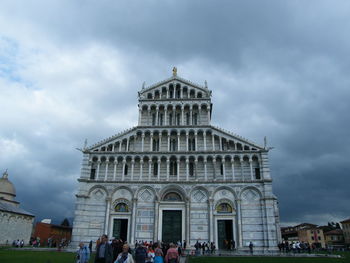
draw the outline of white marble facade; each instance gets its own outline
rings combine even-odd
[[[138,96],[139,102],[139,122],[137,126],[83,149],[83,159],[76,204],[73,231],[73,246],[80,241],[96,240],[101,234],[106,233],[111,237],[116,233],[114,228],[120,228],[128,242],[132,244],[137,240],[162,241],[167,236],[164,224],[170,220],[168,211],[178,211],[176,232],[178,239],[186,240],[192,247],[196,241],[213,241],[220,245],[224,236],[234,240],[238,249],[246,249],[249,242],[253,242],[256,249],[267,250],[275,250],[280,237],[277,200],[272,191],[272,183],[268,161],[268,148],[254,143],[237,135],[210,125],[212,108],[211,93],[206,84],[201,86],[178,77],[175,70],[172,77],[148,87],[143,87]],[[115,222],[122,224],[116,227]]]

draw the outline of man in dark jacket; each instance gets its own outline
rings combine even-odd
[[[112,263],[113,261],[113,252],[112,247],[108,242],[108,236],[104,234],[105,235],[102,235],[100,244],[97,245],[96,250],[95,263]]]

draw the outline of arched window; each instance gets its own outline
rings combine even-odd
[[[153,139],[152,151],[159,151],[159,139]]]
[[[163,113],[159,114],[159,121],[158,121],[160,126],[164,125],[163,124],[163,114],[161,114]]]
[[[170,170],[170,175],[177,175],[177,165],[176,161],[170,161],[170,168],[169,166]]]
[[[188,113],[186,113],[186,125],[190,125],[190,114]]]
[[[129,208],[127,204],[125,203],[118,203],[115,207],[115,212],[129,212]]]
[[[152,94],[150,93],[148,93],[147,96],[148,99],[152,99]]]
[[[128,173],[128,166],[129,165],[125,164],[124,175],[127,175]]]
[[[169,125],[172,125],[173,123],[173,114],[171,113],[169,113]]]
[[[202,94],[203,93],[199,92],[198,91],[197,98],[202,98]]]
[[[196,150],[195,147],[195,138],[190,138],[188,139],[189,151],[195,151]]]
[[[157,162],[153,162],[153,175],[156,176],[158,175],[158,163]]]
[[[152,125],[156,125],[156,115],[154,112],[152,115]]]
[[[220,169],[220,174],[223,175],[224,171],[223,173],[224,167],[224,166],[221,162]]]
[[[194,113],[193,116],[193,122],[192,120],[193,124],[193,125],[197,125],[198,123],[198,117],[197,113]]]
[[[190,176],[194,176],[194,164],[195,163],[191,162],[189,164],[189,174]]]
[[[91,169],[90,175],[90,179],[93,180],[95,179],[96,174],[96,170],[93,166]]]
[[[171,139],[170,142],[170,151],[177,151],[177,140],[175,139]]]
[[[216,210],[219,213],[232,213],[233,210],[231,205],[227,203],[221,203],[217,205]]]
[[[181,119],[180,114],[181,113],[177,113],[176,116],[176,124],[179,125],[180,125],[180,117]]]
[[[169,192],[171,193],[167,193],[164,197],[163,200],[166,201],[182,201],[182,200],[181,196],[177,193],[173,192]]]

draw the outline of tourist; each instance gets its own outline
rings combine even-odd
[[[96,247],[96,250],[95,263],[112,263],[113,261],[113,253],[111,245],[108,242],[108,236],[104,234],[102,236],[100,241]]]
[[[163,254],[164,256],[162,249],[160,247],[160,243],[155,244],[157,245],[156,249],[155,250],[155,254],[154,263],[163,263]]]
[[[152,263],[154,262],[155,254],[155,253],[151,245],[151,243],[148,248],[147,254],[146,263]]]
[[[214,242],[211,242],[210,248],[211,250],[211,254],[215,254],[216,247]]]
[[[253,243],[250,241],[249,245],[250,253],[253,254]]]
[[[91,239],[89,243],[89,247],[90,255],[92,252],[92,246],[93,242]]]
[[[79,244],[79,248],[77,252],[77,263],[88,263],[88,262],[90,258],[90,253],[89,249],[85,246],[83,242],[80,242]]]
[[[145,263],[145,261],[147,256],[147,252],[145,248],[142,244],[139,244],[135,250],[135,259],[136,263]]]
[[[197,241],[195,245],[194,244],[195,250],[195,255],[198,256],[200,255],[200,251],[201,245],[197,239]]]
[[[175,244],[171,243],[170,244],[170,248],[169,248],[165,257],[165,262],[168,263],[178,263],[179,261],[179,256],[178,251]]]
[[[122,247],[122,251],[118,256],[115,262],[113,263],[134,263],[134,261],[131,254],[129,252],[130,248],[128,244],[124,244]]]

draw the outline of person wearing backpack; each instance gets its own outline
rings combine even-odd
[[[83,242],[80,242],[79,245],[79,250],[77,252],[77,263],[88,263],[90,257],[90,253],[89,249],[85,246]]]
[[[140,244],[139,244],[136,249],[135,252],[135,262],[138,263],[145,263],[145,261],[147,257],[147,252],[145,248]]]

